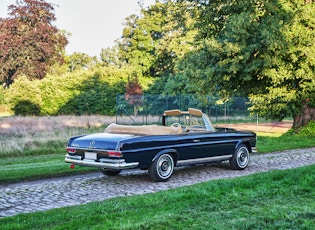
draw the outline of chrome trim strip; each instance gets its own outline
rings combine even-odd
[[[82,160],[82,156],[75,155],[71,155],[67,154],[66,157],[74,160]]]
[[[101,158],[98,160],[102,163],[110,163],[115,164],[119,163],[123,163],[126,161],[123,159],[111,159]]]
[[[70,148],[75,148],[76,150],[89,151],[96,151],[105,152],[112,151],[116,151],[118,150],[113,150],[98,148],[83,147],[75,146],[66,146]]]
[[[137,167],[139,164],[139,162],[126,163],[125,161],[120,159],[118,160],[114,160],[114,159],[110,162],[97,162],[93,160],[89,160],[85,159],[81,160],[82,159],[75,159],[77,158],[68,154],[67,154],[65,158],[65,162],[77,165],[95,167],[100,168],[115,169],[119,170],[124,169],[128,169]]]
[[[233,156],[231,155],[224,155],[226,156],[221,156],[209,157],[193,159],[181,160],[178,161],[178,163],[197,163],[216,161],[222,161],[230,159]]]

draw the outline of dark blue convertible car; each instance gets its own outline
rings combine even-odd
[[[149,125],[135,126],[111,124],[106,129],[104,133],[98,133],[73,137],[69,139],[65,161],[73,166],[78,165],[96,167],[104,174],[110,176],[119,174],[123,169],[138,168],[144,170],[148,170],[150,178],[155,181],[167,181],[171,176],[175,166],[181,163],[189,163],[220,162],[229,160],[231,168],[239,170],[245,169],[248,166],[250,158],[250,153],[256,151],[256,133],[248,131],[237,131],[233,129],[221,128],[215,128],[212,124],[208,116],[199,110],[190,108],[188,111],[170,110],[164,112],[162,120],[162,125]]]

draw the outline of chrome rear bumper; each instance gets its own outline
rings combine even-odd
[[[100,162],[94,160],[86,159],[81,159],[81,157],[79,156],[72,156],[68,154],[67,154],[65,158],[65,162],[77,165],[93,167],[99,168],[114,169],[118,170],[136,168],[139,164],[139,162],[126,163],[125,160],[121,159],[105,159],[103,158],[99,159]]]

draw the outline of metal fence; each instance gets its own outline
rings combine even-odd
[[[164,95],[151,95],[147,94],[141,95],[134,95],[118,94],[116,97],[116,123],[121,124],[135,124],[139,125],[152,124],[161,124],[162,115],[164,111],[174,109],[186,110],[189,108],[194,108],[202,110],[205,113],[209,115],[214,125],[243,129],[249,129],[254,131],[271,132],[277,131],[283,132],[287,131],[292,123],[292,121],[273,121],[259,118],[257,114],[252,114],[248,109],[251,105],[248,99],[237,97],[225,99],[211,96],[189,95],[178,95],[174,96]]]
[[[177,109],[186,110],[189,108],[196,108],[201,110],[208,115],[215,121],[220,121],[228,119],[239,120],[249,120],[251,121],[257,117],[251,115],[248,108],[250,106],[248,100],[243,98],[230,98],[226,100],[216,97],[205,96],[187,95],[170,96],[158,95],[116,95],[116,107],[117,123],[129,123],[146,124],[156,122],[152,118],[158,119],[158,117],[162,115],[165,110]]]

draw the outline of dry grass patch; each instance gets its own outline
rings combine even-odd
[[[0,118],[0,135],[19,135],[34,134],[40,132],[49,132],[55,130],[62,130],[66,128],[84,128],[99,127],[111,123],[115,121],[113,117],[94,115],[96,116],[58,116],[36,117],[23,117],[19,116],[9,117],[4,117]]]
[[[53,150],[57,148],[65,146],[69,137],[72,136],[84,133],[88,133],[94,131],[103,131],[103,128],[116,120],[112,117],[94,115],[96,116],[58,116],[36,117],[22,117],[18,116],[14,117],[4,117],[0,118],[0,157],[24,155],[26,150],[28,151],[37,149],[43,149],[43,153],[47,149]]]

